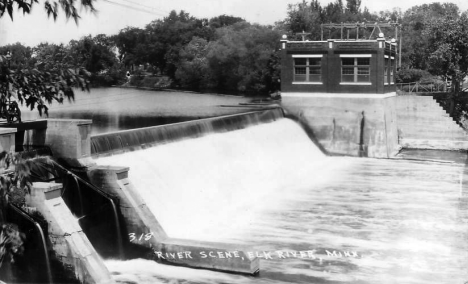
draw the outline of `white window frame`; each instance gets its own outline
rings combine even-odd
[[[394,73],[396,61],[395,62],[395,57],[392,56],[389,60],[390,64],[389,68],[390,74],[390,79],[389,83],[390,85],[394,85],[395,83],[395,78],[394,80],[395,75]]]
[[[323,55],[321,54],[295,54],[297,55],[292,55],[293,61],[295,57],[296,58],[306,58],[307,60],[307,64],[303,66],[306,68],[306,80],[310,79],[309,78],[309,68],[313,65],[309,65],[309,58],[320,58],[320,76],[321,80],[319,81],[295,81],[294,79],[292,84],[303,85],[321,85],[323,84],[322,71],[322,61]],[[295,70],[296,66],[294,62],[293,72],[293,76],[295,76]]]
[[[352,65],[354,69],[354,82],[345,82],[341,81],[339,85],[373,85],[370,81],[371,72],[370,63],[370,58],[372,58],[372,54],[340,54],[340,58],[354,58],[354,65]],[[361,65],[369,68],[369,82],[357,82],[358,71],[359,65],[357,64],[358,58],[369,58],[369,65]],[[343,74],[343,66],[341,61],[341,77]],[[350,64],[349,67],[351,67],[351,66]],[[341,79],[342,81],[342,76]]]
[[[386,55],[385,54],[384,63],[384,85],[389,85],[389,81],[388,74],[389,74],[388,72],[390,68],[389,64],[390,60],[388,56]]]

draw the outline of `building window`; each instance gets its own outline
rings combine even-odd
[[[384,84],[388,84],[389,82],[388,72],[389,68],[389,61],[390,61],[389,59],[385,59],[384,74]]]
[[[342,58],[342,75],[341,82],[348,83],[370,83],[370,58],[363,58],[359,57],[355,58],[351,57]]]
[[[294,58],[294,82],[322,82],[321,69],[321,58],[309,57],[305,57],[303,58]]]
[[[390,63],[390,84],[394,84],[394,70],[395,62],[394,58],[391,58]]]

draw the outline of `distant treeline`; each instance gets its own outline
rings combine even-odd
[[[444,3],[435,3],[412,7],[404,12],[398,9],[376,13],[372,13],[366,8],[361,8],[361,0],[338,0],[323,6],[316,0],[289,5],[286,18],[271,25],[252,24],[239,17],[223,15],[209,19],[196,18],[183,11],[173,11],[166,17],[151,22],[144,28],[127,27],[114,35],[87,36],[77,40],[72,40],[66,45],[43,43],[35,47],[26,47],[18,43],[11,45],[0,47],[0,54],[11,51],[11,67],[20,67],[25,64],[45,64],[51,59],[64,62],[71,66],[84,67],[91,73],[91,80],[94,85],[108,85],[125,83],[127,70],[133,75],[131,83],[137,85],[143,83],[147,85],[178,87],[191,90],[210,90],[249,94],[266,94],[279,90],[280,66],[279,46],[282,34],[286,34],[289,39],[300,39],[297,33],[305,31],[309,34],[306,39],[317,40],[321,37],[320,24],[325,23],[360,22],[397,22],[401,24],[402,37],[402,67],[405,71],[397,79],[404,81],[415,81],[435,70],[430,63],[433,46],[427,32],[435,20],[449,16],[457,18],[460,14],[459,8],[454,4]],[[384,30],[385,37],[395,37],[394,30]],[[336,35],[337,31],[326,31],[326,35]],[[367,32],[360,35],[361,38],[370,34]]]

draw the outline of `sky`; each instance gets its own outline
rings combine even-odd
[[[26,45],[33,46],[43,42],[67,44],[71,39],[77,39],[90,34],[94,36],[101,33],[108,34],[116,34],[122,29],[128,26],[144,28],[150,22],[168,15],[171,10],[183,10],[196,17],[210,18],[224,14],[241,17],[252,23],[271,24],[285,18],[288,4],[295,4],[303,0],[173,0],[97,0],[95,5],[98,10],[95,14],[81,10],[81,18],[78,25],[71,19],[67,21],[64,17],[60,17],[54,22],[53,18],[48,18],[41,5],[35,6],[31,14],[14,13],[14,22],[5,14],[0,20],[0,46],[18,42]],[[372,12],[400,8],[404,11],[412,6],[431,3],[436,1],[418,0],[362,0],[361,7],[367,7]],[[468,0],[446,0],[458,5],[462,11],[468,10]],[[318,0],[323,6],[335,0]]]

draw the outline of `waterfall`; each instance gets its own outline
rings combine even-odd
[[[317,171],[321,161],[327,158],[309,139],[301,127],[292,120],[283,118],[276,121],[220,134],[216,133],[195,139],[184,140],[132,152],[96,159],[97,164],[104,165],[130,166],[129,177],[137,190],[168,234],[172,237],[211,240],[221,240],[223,236],[229,235],[228,227],[233,230],[244,226],[259,207],[274,206],[273,201],[288,195],[285,189],[296,186],[305,175],[317,181],[319,177],[311,175],[311,171]]]
[[[91,151],[93,156],[103,155],[144,148],[149,146],[179,141],[185,139],[201,137],[213,133],[226,132],[245,128],[254,125],[274,121],[283,117],[283,111],[279,108],[277,109],[225,116],[198,120],[167,125],[135,129],[91,136]]]
[[[107,265],[118,283],[301,283],[409,283],[427,283],[429,279],[438,283],[466,282],[468,216],[465,201],[459,199],[459,178],[465,166],[447,163],[340,157],[326,157],[310,140],[300,126],[285,117],[270,122],[221,133],[217,131],[194,139],[185,139],[148,148],[95,159],[97,164],[130,167],[129,180],[170,237],[226,242],[246,247],[256,252],[290,252],[308,250],[314,251],[314,258],[303,258],[294,254],[289,258],[260,259],[261,272],[258,277],[234,276],[179,267],[168,267],[147,260],[107,261]],[[366,125],[363,116],[362,129]]]

